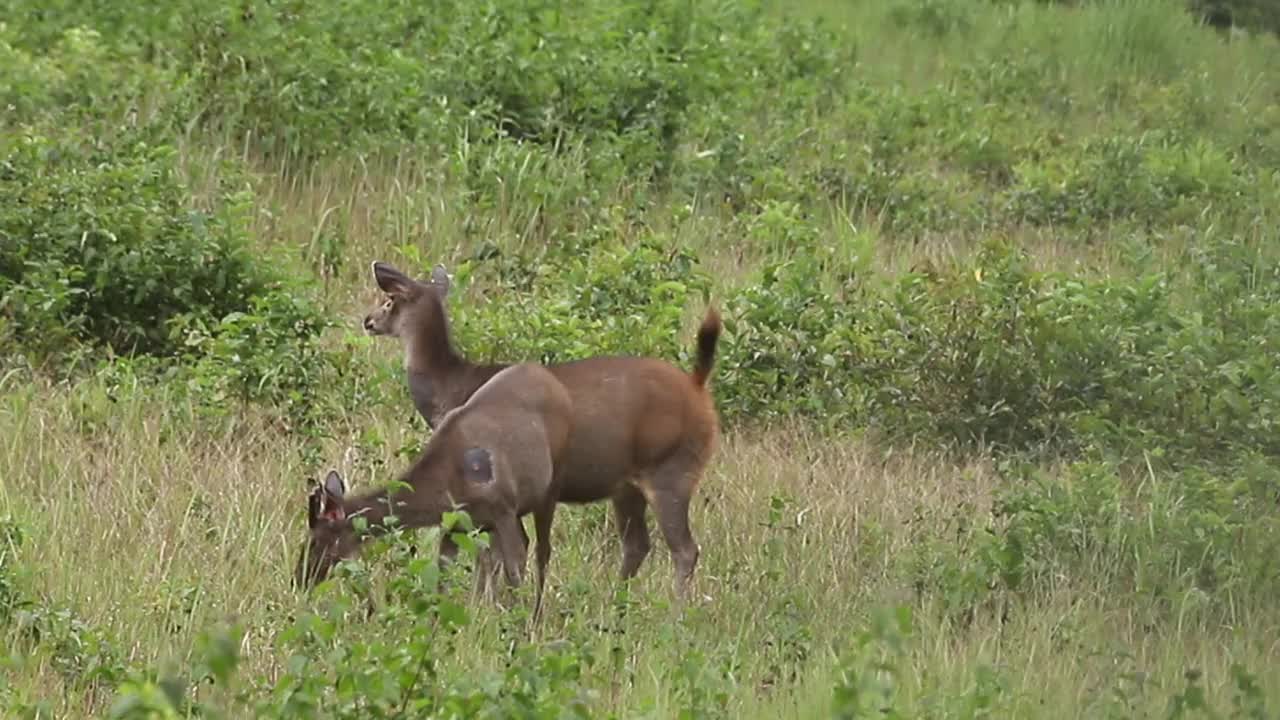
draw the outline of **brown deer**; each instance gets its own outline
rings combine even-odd
[[[364,516],[371,532],[385,531],[384,518],[394,514],[402,527],[411,529],[440,524],[443,513],[457,507],[467,511],[477,527],[490,531],[498,558],[510,587],[521,584],[528,543],[520,518],[532,512],[535,519],[537,583],[534,617],[540,613],[546,570],[551,554],[550,533],[560,486],[562,460],[567,446],[573,414],[569,395],[561,383],[541,365],[519,364],[499,372],[460,407],[445,416],[416,461],[398,480],[408,486],[348,497],[342,477],[334,470],[308,496],[309,537],[295,568],[295,584],[306,589],[326,578],[335,564],[357,552],[363,539],[352,526],[353,517]],[[442,540],[441,557],[451,556],[456,548],[447,538]]]
[[[719,432],[718,416],[707,385],[722,324],[714,307],[708,309],[697,335],[697,357],[692,374],[656,357],[600,356],[546,366],[570,393],[574,417],[564,464],[560,502],[580,504],[610,499],[622,544],[621,578],[633,578],[651,548],[645,510],[652,507],[675,564],[675,589],[683,597],[701,552],[689,528],[688,509],[696,486],[715,449]],[[506,365],[478,365],[466,359],[452,343],[444,302],[451,283],[442,265],[435,268],[429,281],[417,281],[385,263],[373,262],[374,279],[387,299],[363,319],[368,334],[398,337],[403,345],[409,387],[415,406],[431,428]]]

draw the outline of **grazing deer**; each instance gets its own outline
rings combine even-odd
[[[718,416],[707,385],[722,324],[715,308],[709,308],[697,335],[697,360],[691,374],[655,357],[600,356],[546,366],[568,391],[573,409],[572,431],[564,460],[560,502],[577,504],[611,500],[622,544],[621,578],[633,578],[651,548],[645,508],[652,507],[674,561],[676,591],[683,597],[701,552],[689,528],[688,509],[696,486],[715,449],[719,431]],[[436,266],[429,281],[417,281],[383,262],[372,263],[374,278],[387,299],[363,319],[368,334],[397,337],[402,341],[409,387],[415,406],[431,428],[506,365],[472,363],[453,347],[444,302],[451,284],[443,266]]]
[[[443,513],[457,507],[465,509],[479,528],[488,530],[509,586],[521,583],[528,544],[520,518],[531,512],[535,517],[537,584],[534,616],[540,613],[546,570],[551,554],[550,533],[560,486],[562,460],[567,446],[573,414],[568,393],[561,383],[541,365],[519,364],[500,371],[462,405],[442,420],[419,457],[399,479],[408,486],[348,497],[342,477],[334,470],[308,496],[309,537],[296,565],[295,584],[308,588],[326,578],[334,564],[356,553],[362,541],[352,526],[352,517],[365,516],[371,531],[385,530],[383,519],[395,514],[401,526],[410,529],[440,524]],[[457,549],[447,538],[442,539],[441,556],[451,556]]]

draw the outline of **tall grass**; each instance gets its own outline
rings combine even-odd
[[[673,717],[682,701],[672,670],[685,646],[698,648],[711,690],[726,692],[731,716],[810,716],[825,707],[849,639],[869,622],[874,608],[895,603],[915,604],[916,625],[898,666],[902,685],[894,703],[908,716],[933,712],[953,717],[975,703],[992,702],[1001,713],[1090,718],[1107,708],[1158,713],[1184,686],[1187,669],[1204,670],[1203,686],[1216,706],[1228,703],[1236,682],[1225,670],[1234,662],[1253,669],[1267,686],[1279,681],[1270,640],[1280,618],[1263,598],[1238,597],[1228,609],[1196,592],[1172,596],[1172,605],[1116,589],[1105,549],[1082,558],[1083,571],[957,615],[945,595],[914,596],[913,579],[979,539],[1001,481],[986,461],[956,464],[922,449],[891,452],[864,443],[817,436],[802,428],[779,427],[770,433],[729,436],[698,497],[691,521],[703,548],[694,604],[677,619],[668,608],[670,560],[660,542],[639,576],[622,636],[626,681],[595,710]],[[78,618],[116,640],[118,654],[139,663],[183,662],[200,629],[231,618],[250,629],[242,645],[247,671],[275,677],[287,659],[273,651],[274,636],[303,602],[290,590],[288,570],[300,539],[305,484],[297,444],[249,420],[215,433],[193,433],[182,409],[163,398],[124,397],[94,428],[94,403],[103,403],[102,388],[90,382],[66,389],[7,395],[0,420],[6,476],[2,514],[39,540],[19,552],[20,561],[34,570],[24,591],[74,608]],[[542,640],[571,636],[594,624],[613,627],[618,544],[602,506],[563,511],[556,529],[547,621],[532,632]],[[401,462],[391,449],[413,440],[395,414],[376,408],[335,432],[341,438],[380,436],[385,442],[356,456],[350,470],[358,488]],[[46,649],[24,657],[13,686],[49,698],[58,717],[101,711],[103,697],[79,695]],[[506,641],[500,612],[481,605],[449,667],[493,667]],[[588,637],[582,653],[611,652],[608,634]],[[1130,550],[1144,556],[1162,538],[1133,536]],[[29,647],[19,628],[5,631],[11,648]],[[345,441],[327,446],[330,457],[343,457]],[[1235,619],[1229,626],[1214,620],[1225,611]]]
[[[335,465],[361,489],[384,481],[410,461],[428,435],[407,398],[396,344],[359,336],[358,318],[376,299],[367,264],[381,258],[420,272],[442,261],[459,275],[450,311],[476,359],[514,360],[640,346],[676,356],[708,299],[732,308],[713,390],[734,419],[696,496],[691,523],[703,550],[691,606],[672,605],[669,556],[661,540],[628,591],[615,578],[620,551],[607,506],[565,508],[557,516],[547,612],[541,625],[524,625],[527,591],[507,610],[478,601],[440,661],[435,691],[487,683],[494,703],[518,683],[548,717],[570,711],[538,700],[539,682],[583,690],[590,717],[1154,717],[1207,706],[1233,717],[1262,717],[1280,701],[1277,583],[1268,563],[1280,542],[1274,443],[1262,441],[1273,418],[1274,206],[1280,196],[1274,37],[1227,40],[1200,27],[1171,0],[1089,2],[812,1],[754,15],[736,3],[717,4],[712,20],[751,16],[761,24],[704,36],[703,66],[682,68],[651,34],[631,37],[603,3],[574,21],[563,8],[507,3],[556,27],[555,48],[579,49],[568,22],[588,24],[617,78],[681,71],[698,90],[672,136],[599,130],[617,87],[567,102],[562,94],[594,83],[588,52],[552,69],[494,14],[482,49],[478,23],[442,40],[544,78],[573,66],[579,86],[530,85],[547,114],[512,104],[511,111],[555,137],[509,137],[459,106],[402,136],[402,96],[369,91],[444,81],[406,59],[315,35],[326,63],[291,67],[313,91],[342,78],[342,104],[318,90],[312,98],[233,53],[192,59],[191,33],[235,28],[241,5],[204,8],[219,22],[191,29],[165,8],[53,5],[0,30],[0,56],[22,71],[1,79],[0,147],[41,136],[131,155],[119,137],[172,148],[192,208],[212,212],[241,197],[236,227],[255,256],[332,325],[313,345],[292,335],[302,310],[256,333],[222,317],[197,317],[173,343],[179,356],[155,367],[86,342],[73,372],[48,372],[58,361],[0,360],[0,709],[59,717],[104,717],[124,686],[202,670],[207,631],[229,622],[243,629],[236,689],[266,703],[277,684],[334,671],[295,642],[299,623],[328,621],[347,584],[320,598],[294,592],[288,574],[303,538],[306,480]],[[332,621],[334,653],[396,629],[352,611]],[[404,566],[382,557],[351,581],[385,587]],[[231,37],[248,56],[302,58],[247,34]],[[984,445],[983,427],[1036,437],[1008,451]],[[451,79],[484,97],[487,66]],[[618,305],[615,319],[581,303],[590,292]],[[395,3],[378,3],[379,20],[400,28]],[[100,38],[61,33],[81,21],[99,27]],[[521,666],[520,646],[559,666]],[[51,197],[74,172],[38,187],[31,197]],[[264,120],[264,107],[285,97],[297,106]],[[349,23],[331,2],[317,26]],[[947,424],[980,428],[961,446]],[[0,304],[0,343],[15,316]],[[1097,367],[1095,383],[1061,366]],[[782,18],[822,18],[819,32]],[[384,131],[354,126],[366,110]],[[668,2],[663,18],[697,8]],[[31,225],[25,205],[4,216]],[[140,217],[162,212],[139,196]],[[1044,397],[1002,397],[1028,387]],[[205,700],[221,685],[187,692]]]

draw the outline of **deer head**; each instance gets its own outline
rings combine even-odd
[[[442,432],[433,448],[428,448],[405,477],[410,489],[389,494],[382,491],[347,498],[345,483],[337,471],[331,470],[322,483],[317,483],[308,497],[308,537],[295,566],[294,583],[296,588],[308,589],[326,579],[335,565],[357,553],[363,541],[351,523],[353,517],[363,514],[369,521],[369,529],[375,533],[393,505],[404,528],[416,528],[439,524],[444,512],[451,508],[466,508],[479,525],[488,526],[494,516],[508,509],[511,499],[497,484],[493,452],[485,447],[457,447],[457,440]]]
[[[307,588],[326,579],[333,566],[355,553],[359,543],[348,519],[344,503],[346,484],[336,470],[331,470],[323,481],[315,485],[308,498],[308,515],[309,537],[299,557],[295,572],[295,586]]]
[[[451,287],[450,277],[442,265],[436,265],[429,281],[423,282],[413,279],[390,265],[379,261],[373,261],[372,268],[376,283],[386,297],[381,305],[366,315],[363,321],[363,327],[368,334],[402,337],[405,328],[419,327],[424,323],[434,322],[433,318],[423,315],[430,310],[420,301],[425,293],[435,292],[442,304]]]

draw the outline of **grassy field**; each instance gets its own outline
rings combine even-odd
[[[0,194],[0,713],[7,717],[1042,718],[1272,717],[1280,706],[1280,442],[1280,284],[1275,213],[1280,202],[1280,81],[1270,69],[1280,47],[1273,36],[1228,37],[1200,26],[1173,1],[1115,0],[1080,5],[934,0],[799,3],[551,2],[176,3],[169,9],[0,2]],[[558,512],[545,618],[531,625],[528,582],[509,609],[470,597],[467,570],[439,579],[401,537],[387,539],[310,597],[290,587],[310,481],[336,466],[357,489],[388,481],[410,463],[430,433],[409,400],[396,343],[361,335],[359,317],[381,300],[367,268],[377,258],[424,276],[439,261],[456,274],[449,307],[458,344],[473,359],[549,361],[614,352],[656,355],[689,366],[696,324],[709,301],[723,309],[727,328],[712,381],[725,434],[695,499],[691,525],[703,550],[690,603],[673,602],[670,556],[660,539],[633,584],[616,580],[619,547],[607,505]],[[367,617],[364,593],[382,598]]]

